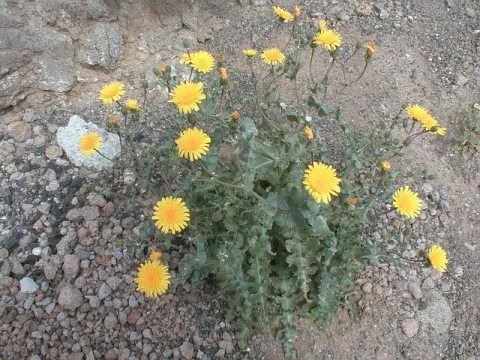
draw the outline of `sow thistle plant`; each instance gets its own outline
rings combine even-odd
[[[162,64],[154,70],[159,86],[168,89],[173,121],[169,121],[149,148],[137,147],[128,125],[137,126],[151,110],[143,81],[144,103],[131,99],[121,102],[126,90],[120,82],[109,83],[100,92],[99,99],[107,106],[115,105],[125,121],[113,125],[126,141],[121,142],[139,163],[135,168],[147,181],[149,193],[159,199],[148,211],[150,218],[145,225],[146,230],[156,228],[164,251],[172,245],[191,244],[192,250],[181,262],[176,284],[189,280],[195,287],[214,280],[227,307],[227,316],[236,324],[239,343],[244,345],[250,336],[263,327],[274,329],[283,340],[286,356],[293,356],[294,321],[299,316],[307,317],[321,324],[327,324],[338,306],[348,304],[355,275],[374,255],[377,246],[369,236],[368,227],[375,225],[380,215],[393,210],[408,221],[413,221],[421,212],[421,198],[403,180],[395,165],[399,156],[418,137],[427,133],[444,135],[446,131],[424,107],[416,104],[407,105],[392,119],[379,121],[368,135],[353,132],[339,110],[327,102],[327,87],[333,83],[330,74],[336,64],[343,70],[348,61],[362,49],[365,64],[359,76],[348,82],[344,71],[343,86],[348,86],[360,80],[374,56],[376,46],[370,41],[341,57],[344,38],[325,21],[311,26],[302,22],[299,6],[289,11],[274,5],[273,13],[291,35],[287,45],[271,44],[262,49],[249,48],[238,51],[250,70],[248,85],[237,80],[239,75],[223,57],[215,57],[205,50],[189,51],[179,57],[178,66],[187,70],[188,80],[177,75],[173,65]],[[166,293],[171,281],[171,276],[160,255],[152,256],[141,265],[136,280],[139,290],[151,298]],[[428,260],[435,269],[445,272],[448,262],[446,252],[436,244],[428,251]],[[319,46],[331,57],[321,80],[313,76],[312,63]],[[332,150],[317,125],[326,117],[334,122],[332,132],[341,148]],[[297,104],[289,106],[276,85],[280,82],[293,85]],[[298,96],[297,80],[303,83],[306,96]]]

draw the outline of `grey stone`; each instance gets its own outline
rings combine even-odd
[[[112,160],[119,156],[121,152],[120,140],[117,134],[110,133],[92,123],[85,122],[81,117],[75,115],[70,118],[68,127],[60,127],[57,132],[57,143],[61,146],[72,163],[78,166],[84,166],[93,167],[99,170],[113,165]],[[102,154],[94,153],[88,157],[80,152],[78,142],[80,137],[88,132],[98,132],[102,138],[102,144],[99,150]]]
[[[29,124],[23,121],[18,121],[8,124],[6,131],[6,134],[10,137],[19,142],[23,142],[27,140],[32,134],[31,129]]]
[[[225,350],[223,349],[219,349],[215,354],[214,356],[217,358],[224,358],[225,356]]]
[[[69,284],[66,284],[61,290],[59,295],[58,300],[59,305],[65,309],[73,311],[82,305],[83,301],[83,297],[80,291],[76,288]]]
[[[114,276],[110,276],[112,277],[107,278],[106,282],[109,287],[114,291],[118,288],[122,281],[118,277]]]
[[[111,293],[112,292],[110,288],[106,283],[102,283],[98,291],[98,296],[100,300],[102,300],[108,297]]]
[[[64,273],[65,278],[74,278],[77,276],[79,269],[79,258],[77,255],[73,254],[68,254],[64,256],[62,269]]]
[[[365,283],[362,287],[362,291],[366,293],[371,293],[372,291],[372,284],[367,282],[368,283]]]
[[[0,248],[0,259],[7,259],[9,255],[9,254],[8,250],[4,248]]]
[[[232,342],[230,341],[224,340],[220,340],[218,344],[220,348],[225,350],[225,353],[229,354],[230,353],[233,351],[234,347]]]
[[[128,301],[129,307],[134,308],[138,307],[139,304],[138,301],[134,295],[133,294],[129,296],[129,300]]]
[[[373,10],[371,5],[367,4],[362,4],[356,8],[356,13],[361,16],[369,16],[372,14]]]
[[[12,269],[10,262],[7,260],[8,261],[4,261],[0,269],[0,272],[2,275],[9,276]]]
[[[465,13],[468,17],[472,18],[476,17],[476,13],[474,9],[469,7],[468,7],[465,9]]]
[[[2,274],[0,274],[0,286],[6,287],[11,286],[11,285],[13,282],[13,278],[6,276]]]
[[[422,189],[425,195],[427,195],[427,196],[431,194],[433,190],[433,186],[429,183],[425,183],[422,187]]]
[[[94,19],[103,18],[114,18],[112,15],[111,10],[107,4],[102,0],[87,0],[87,9],[88,15],[89,17]]]
[[[436,290],[432,290],[429,294],[426,299],[426,308],[418,312],[418,318],[420,322],[430,325],[435,331],[441,334],[447,332],[449,328],[450,323],[453,317],[452,311],[448,302],[442,294]]]
[[[59,158],[63,155],[63,151],[61,147],[53,145],[47,147],[45,152],[48,159],[53,160],[55,160]]]
[[[116,68],[118,62],[124,53],[123,44],[123,38],[119,24],[111,24],[97,23],[86,35],[82,42],[83,48],[80,52],[79,56],[80,60],[84,65],[91,66],[98,66],[105,69],[112,70]]]
[[[99,210],[97,206],[86,206],[81,209],[81,211],[82,215],[85,220],[88,221],[94,220],[98,218],[100,214],[99,215]]]
[[[89,300],[89,303],[92,308],[97,308],[99,307],[101,302],[99,298],[96,296],[91,296]]]
[[[188,359],[192,359],[194,356],[194,345],[187,341],[184,341],[180,348],[179,347],[180,352],[184,358]]]
[[[62,58],[55,59],[49,56],[39,57],[36,62],[36,71],[39,78],[39,88],[43,90],[59,92],[66,92],[70,90],[75,83],[76,79],[74,75],[73,65],[72,61],[67,62]]]
[[[118,320],[116,316],[112,313],[111,313],[109,314],[108,314],[104,321],[104,326],[108,329],[113,329],[117,326],[118,322]]]
[[[401,324],[402,330],[407,337],[410,338],[414,336],[418,333],[419,327],[419,323],[416,319],[410,318],[406,319],[404,319]]]
[[[461,74],[458,74],[456,80],[455,84],[459,86],[463,86],[467,84],[469,81],[469,79]]]
[[[427,277],[423,282],[422,285],[422,289],[429,290],[435,288],[435,284],[432,278],[431,277]]]
[[[11,266],[11,270],[14,274],[18,275],[22,275],[26,273],[24,268],[23,266],[17,258],[13,257],[11,257],[10,260]]]
[[[64,255],[69,252],[71,248],[73,248],[77,241],[77,235],[75,230],[73,229],[69,229],[66,235],[62,237],[62,238],[56,246],[57,252],[60,255]]]
[[[55,278],[57,271],[57,266],[53,261],[49,261],[44,264],[43,269],[45,276],[48,280],[52,280]]]
[[[83,215],[82,210],[77,208],[75,208],[69,210],[66,215],[66,218],[71,221],[78,221],[82,219]]]
[[[420,285],[418,281],[410,281],[408,284],[408,289],[412,296],[416,299],[421,299],[423,295]]]
[[[39,287],[34,280],[29,277],[25,277],[20,280],[20,291],[24,293],[35,293],[38,289]]]
[[[103,208],[106,204],[107,203],[103,195],[96,193],[92,193],[87,196],[87,200],[90,205],[101,207]]]

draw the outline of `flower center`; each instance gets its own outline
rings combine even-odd
[[[201,140],[198,135],[194,134],[193,135],[187,136],[185,138],[183,145],[186,151],[193,151],[198,149],[199,148],[201,144]]]

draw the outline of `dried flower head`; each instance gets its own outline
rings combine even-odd
[[[313,140],[314,138],[314,133],[311,127],[307,126],[304,127],[304,131],[305,137],[309,140]]]
[[[230,115],[232,119],[233,120],[238,121],[240,119],[240,115],[239,111],[233,111],[233,113],[232,111]]]
[[[159,65],[159,70],[163,73],[168,72],[170,68],[168,64],[163,62],[162,61]]]
[[[294,8],[293,13],[295,18],[298,18],[299,17],[301,13],[301,9],[299,5],[296,5]]]
[[[367,58],[368,58],[372,57],[375,51],[375,42],[372,40],[368,40],[366,50],[366,54]]]
[[[228,73],[226,68],[224,67],[220,67],[218,70],[220,78],[225,81],[228,80]]]
[[[359,201],[358,198],[354,197],[355,198],[350,198],[347,200],[347,204],[352,206],[358,204]]]
[[[160,260],[160,259],[162,256],[163,255],[162,252],[158,251],[152,250],[150,254],[149,253],[149,258],[151,261]]]
[[[391,168],[391,163],[389,161],[385,160],[386,161],[382,161],[381,166],[384,171],[389,171]]]

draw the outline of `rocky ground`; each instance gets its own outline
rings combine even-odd
[[[96,99],[99,88],[108,81],[134,79],[144,70],[148,79],[154,79],[150,69],[163,60],[172,62],[181,52],[181,39],[188,38],[193,47],[222,52],[234,63],[240,49],[253,45],[263,47],[285,37],[272,18],[270,7],[265,0],[215,1],[101,1],[18,0],[0,2],[0,293],[0,359],[158,359],[179,358],[282,359],[280,343],[269,333],[259,333],[246,349],[239,349],[213,286],[194,291],[185,283],[153,302],[137,292],[133,281],[138,264],[145,258],[145,249],[138,236],[143,219],[149,213],[132,207],[126,196],[111,193],[106,174],[73,166],[56,142],[56,132],[74,113],[102,126],[106,113]],[[425,203],[419,222],[403,222],[392,214],[380,218],[370,237],[381,245],[391,238],[400,257],[366,268],[357,281],[357,291],[350,303],[357,317],[353,319],[340,309],[330,328],[321,330],[301,318],[298,323],[301,334],[295,343],[300,359],[480,359],[479,307],[480,283],[479,197],[478,158],[463,159],[453,151],[456,136],[455,112],[480,101],[480,3],[472,1],[301,0],[304,22],[327,18],[350,40],[375,38],[378,48],[374,66],[349,94],[334,94],[347,117],[361,127],[411,101],[426,103],[451,131],[446,141],[423,139],[396,166],[410,172]],[[434,242],[446,247],[452,261],[445,276],[425,266],[422,253]],[[187,249],[180,248],[164,255],[174,275]],[[418,174],[423,167],[437,178],[424,182]],[[166,95],[155,89],[148,95],[163,100]],[[292,7],[293,1],[280,1],[281,6]]]

